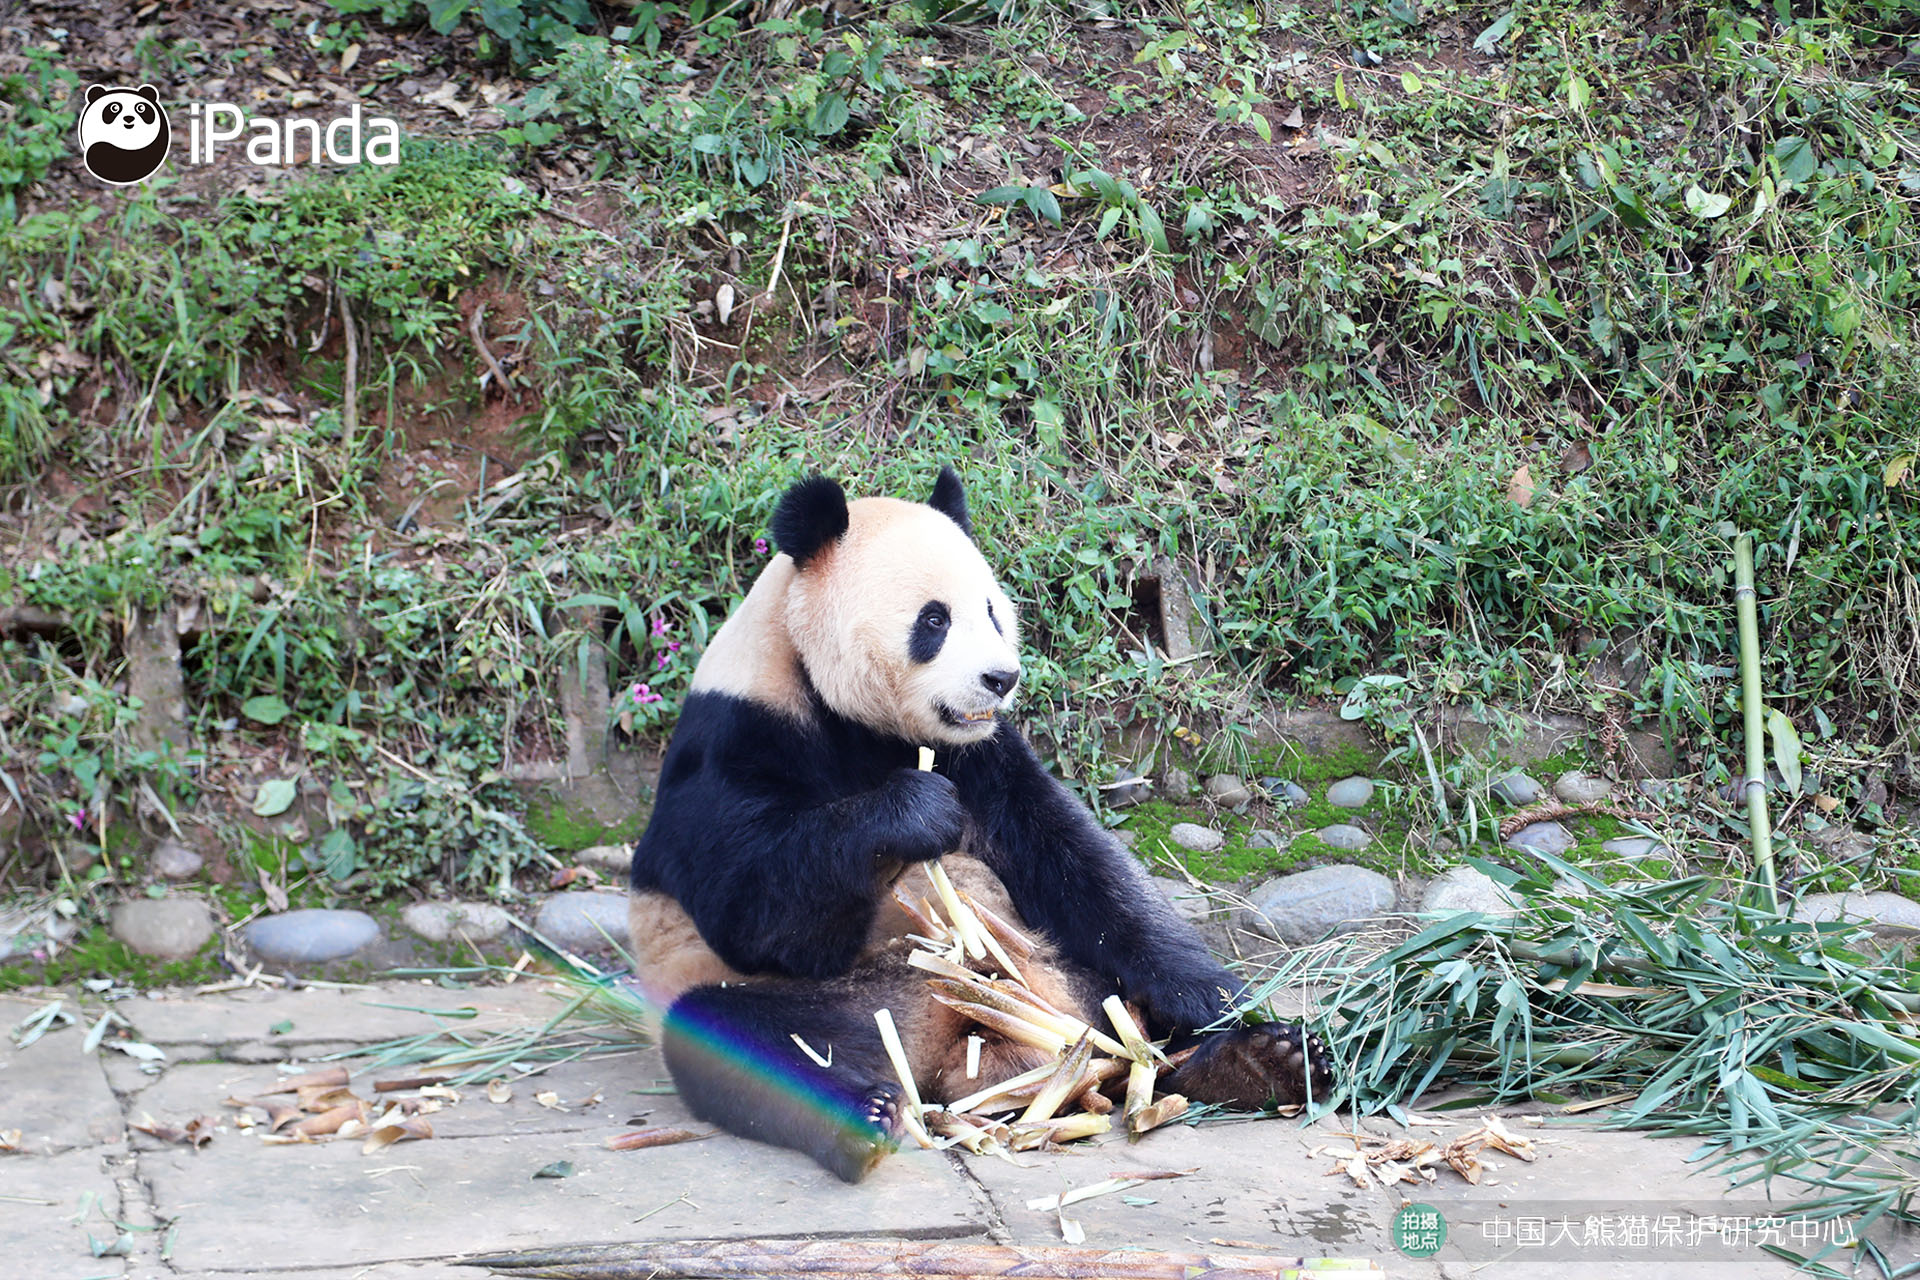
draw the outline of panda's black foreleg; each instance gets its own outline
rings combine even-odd
[[[1166,1080],[1164,1088],[1194,1101],[1258,1111],[1270,1106],[1300,1104],[1327,1099],[1333,1086],[1331,1062],[1318,1038],[1299,1025],[1264,1023],[1220,1030],[1201,1037],[1190,1056]]]
[[[776,980],[728,986],[700,986],[685,992],[669,1009],[663,1022],[662,1049],[677,1088],[696,1116],[738,1135],[806,1153],[846,1182],[858,1182],[898,1146],[904,1102],[869,1009],[829,986]],[[796,1035],[828,1065],[824,1066],[793,1040]]]

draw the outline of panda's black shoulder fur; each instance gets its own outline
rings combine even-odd
[[[718,956],[741,973],[826,978],[847,972],[865,945],[887,883],[903,863],[929,859],[962,847],[994,868],[1026,922],[1046,933],[1064,954],[1143,1005],[1158,1034],[1195,1030],[1219,1016],[1235,984],[1190,928],[1178,921],[1134,861],[1072,793],[1049,775],[1017,728],[1003,717],[991,739],[945,752],[932,773],[916,769],[917,747],[841,717],[813,695],[810,716],[798,717],[734,694],[703,692],[688,697],[664,762],[653,816],[635,851],[631,876],[635,889],[664,891],[678,901]]]

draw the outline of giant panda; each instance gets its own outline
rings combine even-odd
[[[1016,611],[974,543],[962,482],[944,467],[925,504],[875,496],[849,501],[838,482],[817,476],[794,485],[779,502],[770,528],[779,550],[701,656],[662,765],[655,807],[632,860],[629,918],[637,981],[663,1014],[660,1043],[677,1087],[696,1115],[736,1134],[803,1151],[846,1181],[859,1181],[899,1142],[902,1093],[875,1026],[875,1009],[892,1011],[923,1097],[944,1101],[1041,1064],[1038,1050],[989,1037],[976,1079],[964,1074],[965,1036],[981,1030],[929,998],[924,974],[906,966],[908,918],[892,900],[892,885],[941,855],[955,884],[1034,935],[1043,949],[1020,968],[1035,992],[1101,1026],[1100,1001],[1116,991],[1144,1012],[1151,1034],[1188,1042],[1232,1010],[1243,984],[1216,960],[1081,801],[1048,774],[1008,714],[1020,676]],[[1208,1032],[1165,1087],[1197,1100],[1251,1109],[1325,1095],[1332,1079],[1320,1045],[1300,1028],[1265,1022]],[[933,772],[916,768],[919,746],[936,750]]]

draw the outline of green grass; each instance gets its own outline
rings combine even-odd
[[[283,833],[323,884],[369,894],[425,882],[505,894],[552,849],[627,835],[557,827],[504,778],[509,763],[560,738],[559,689],[592,639],[613,649],[617,689],[646,681],[660,701],[613,708],[631,742],[656,747],[670,730],[700,646],[752,581],[772,501],[804,469],[833,471],[858,492],[924,493],[939,463],[962,463],[988,552],[1024,610],[1028,723],[1045,756],[1076,783],[1110,778],[1117,729],[1194,733],[1218,768],[1298,778],[1316,797],[1290,824],[1337,822],[1320,789],[1352,771],[1404,788],[1364,813],[1386,859],[1438,828],[1411,725],[1434,712],[1527,706],[1618,715],[1666,728],[1689,770],[1738,768],[1725,557],[1732,529],[1757,532],[1770,695],[1814,756],[1858,761],[1912,739],[1915,704],[1899,656],[1919,518],[1897,466],[1920,445],[1912,330],[1910,102],[1865,56],[1887,12],[1824,5],[1775,26],[1717,9],[1647,31],[1623,5],[1537,4],[1473,49],[1496,16],[1446,1],[1420,10],[1199,8],[1130,14],[1139,62],[1059,17],[1010,13],[993,26],[920,27],[909,10],[829,30],[812,15],[750,29],[724,14],[687,28],[691,63],[645,14],[621,37],[556,44],[497,140],[411,143],[403,161],[189,203],[164,181],[107,204],[30,198],[52,156],[17,84],[0,119],[0,182],[22,207],[0,230],[0,483],[60,469],[93,505],[63,554],[0,560],[0,599],[71,616],[57,647],[0,636],[0,765],[32,818],[34,863],[6,854],[0,881],[53,883],[77,812],[211,804],[208,749],[236,750],[267,776],[318,782],[326,828]],[[113,618],[176,597],[200,610],[185,656],[196,753],[173,760],[134,747]],[[1341,702],[1373,732],[1379,749],[1302,761],[1246,748],[1250,704],[1306,696]],[[1133,592],[1151,559],[1168,555],[1192,578],[1211,661],[1170,667],[1143,642]],[[494,347],[519,358],[521,434],[461,449],[486,403],[466,323],[481,289],[516,300],[488,311]],[[1592,680],[1583,629],[1640,643],[1647,673],[1618,688]],[[1319,851],[1251,852],[1237,830],[1212,871],[1251,876]],[[1126,141],[1149,119],[1193,140],[1144,172]],[[582,175],[566,198],[597,209],[594,229],[539,194],[557,164]],[[1088,123],[1068,104],[1086,84],[1124,82],[1123,103]],[[438,480],[438,515],[402,532],[394,517]],[[1443,777],[1470,792],[1493,762],[1442,757]],[[359,332],[352,405],[337,310],[343,298]],[[288,713],[265,725],[240,710],[266,696]],[[1859,873],[1890,884],[1910,850]],[[1354,46],[1395,60],[1373,72],[1350,65]],[[1508,491],[1523,464],[1534,490],[1523,506]],[[355,15],[369,33],[404,4]],[[1856,790],[1841,817],[1878,819]]]
[[[118,984],[144,988],[197,985],[217,981],[227,973],[221,963],[219,939],[211,939],[194,957],[164,962],[141,955],[113,937],[105,925],[96,925],[59,946],[47,961],[17,960],[0,965],[0,991],[18,990],[27,987],[72,985],[91,978],[113,978]]]

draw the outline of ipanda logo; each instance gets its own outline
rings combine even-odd
[[[152,85],[129,89],[95,85],[88,87],[78,126],[84,166],[94,177],[114,185],[132,185],[156,172],[170,150],[171,125]]]
[[[189,104],[187,160],[191,163],[213,163],[222,147],[246,139],[244,153],[250,163],[273,166],[308,163],[392,165],[398,163],[401,134],[397,122],[387,117],[364,117],[359,103],[351,106],[347,115],[327,121],[298,117],[282,120],[247,116],[241,108],[230,103]],[[132,185],[153,176],[171,151],[172,124],[152,84],[129,89],[95,84],[87,89],[78,124],[84,166],[94,177],[116,186]]]

